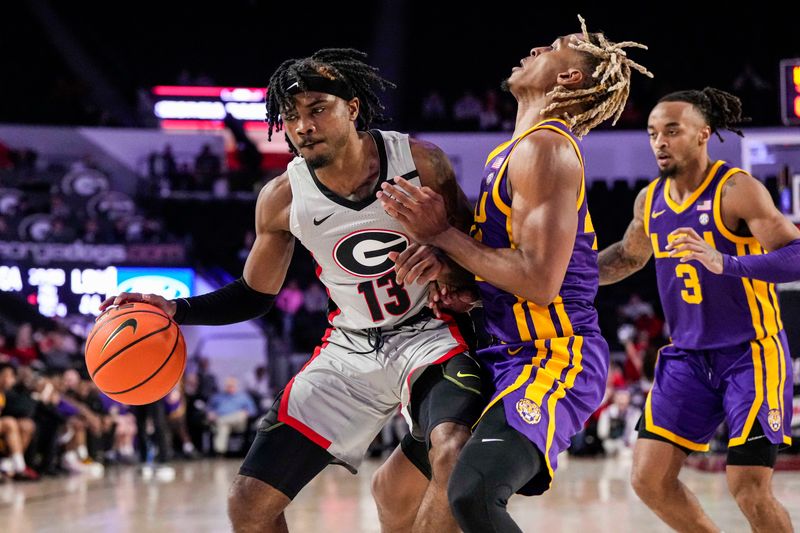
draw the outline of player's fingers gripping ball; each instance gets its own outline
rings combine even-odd
[[[113,399],[125,404],[140,405],[155,402],[168,394],[182,376],[186,361],[186,348],[184,339],[178,325],[158,307],[140,302],[134,302],[111,308],[98,318],[86,342],[85,359],[89,374],[99,389]]]

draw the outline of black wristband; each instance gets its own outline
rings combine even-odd
[[[175,299],[176,309],[173,319],[176,323],[184,325],[220,325],[236,323],[260,317],[268,312],[274,301],[275,295],[263,293],[250,288],[243,278],[239,279],[213,292],[193,297]]]

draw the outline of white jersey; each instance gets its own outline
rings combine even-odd
[[[303,158],[297,157],[288,166],[287,172],[293,196],[290,211],[290,231],[312,254],[318,266],[317,272],[336,308],[328,317],[333,326],[351,329],[363,329],[397,324],[422,310],[427,300],[427,286],[418,284],[398,285],[395,280],[394,263],[387,257],[390,251],[403,251],[411,241],[401,224],[387,214],[374,194],[383,182],[396,176],[401,176],[416,185],[420,184],[419,176],[412,158],[408,135],[389,131],[371,130],[369,133],[375,141],[380,160],[380,176],[373,194],[361,201],[351,201],[337,195],[321,183]]]

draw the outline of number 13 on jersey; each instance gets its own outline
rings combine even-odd
[[[411,306],[411,301],[407,292],[403,286],[397,284],[394,269],[383,276],[375,280],[366,281],[358,284],[358,292],[364,296],[373,321],[379,322],[384,320],[383,309],[391,315],[398,316],[402,315],[408,311]],[[388,302],[381,303],[378,295],[384,293],[391,298]]]

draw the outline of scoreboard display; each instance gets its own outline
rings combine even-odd
[[[36,306],[42,315],[50,317],[64,317],[74,315],[99,316],[99,304],[108,297],[123,292],[156,293],[168,299],[191,296],[194,292],[194,271],[190,268],[134,267],[120,267],[110,266],[103,268],[76,265],[64,266],[40,266],[16,263],[12,264],[0,264],[0,291],[18,293],[30,304]]]
[[[784,124],[788,126],[795,125],[800,125],[800,58],[782,60],[780,64],[781,84],[781,99],[782,119]]]

